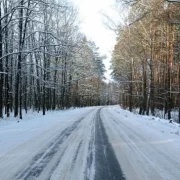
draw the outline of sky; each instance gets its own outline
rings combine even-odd
[[[94,41],[99,49],[100,47],[99,52],[102,54],[107,56],[107,58],[104,63],[107,71],[105,75],[106,79],[110,79],[110,75],[111,71],[109,69],[110,67],[111,53],[114,47],[116,40],[116,36],[114,32],[108,29],[105,25],[103,21],[104,17],[102,16],[101,12],[106,12],[109,16],[113,17],[114,16],[115,18],[114,4],[113,4],[115,0],[73,0],[73,1],[78,8],[79,9],[80,17],[82,23],[80,27],[81,27],[81,31],[86,35],[88,39]]]

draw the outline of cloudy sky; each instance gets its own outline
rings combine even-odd
[[[115,11],[113,10],[114,6],[114,1],[116,0],[73,0],[78,7],[80,12],[80,18],[82,21],[81,28],[83,33],[85,33],[88,38],[89,39],[95,42],[98,47],[100,48],[100,52],[105,55],[109,57],[108,58],[105,63],[106,69],[108,70],[106,74],[107,79],[111,77],[109,75],[110,73],[109,69],[110,65],[111,53],[115,44],[116,40],[116,36],[115,33],[106,28],[103,22],[103,17],[101,13],[102,12],[106,12],[109,16],[113,17],[114,16],[115,18]]]

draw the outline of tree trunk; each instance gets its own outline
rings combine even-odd
[[[16,79],[15,96],[15,107],[14,116],[17,117],[18,115],[18,108],[19,110],[20,119],[22,119],[22,81],[21,72],[22,54],[23,44],[22,40],[23,32],[23,8],[20,9],[19,12],[19,52],[18,57],[17,72]],[[23,7],[24,1],[25,0],[21,0],[21,6],[22,8]]]
[[[0,19],[0,58],[1,58],[0,61],[0,118],[3,118],[3,76],[4,78],[3,73],[3,67],[2,52],[2,47],[3,49],[2,42],[2,24]],[[1,1],[0,3],[0,17],[1,19]]]

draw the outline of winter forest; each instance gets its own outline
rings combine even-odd
[[[50,110],[97,105],[102,105],[114,103],[108,92],[111,89],[113,89],[113,85],[107,84],[103,81],[105,68],[103,62],[106,56],[99,53],[95,43],[87,40],[86,36],[79,29],[79,23],[78,11],[72,2],[65,0],[1,0],[0,3],[0,119],[5,116],[9,117],[12,112],[15,117],[22,119],[22,111],[26,112],[30,109],[40,112],[42,112],[44,116],[46,111]]]
[[[123,106],[131,111],[136,108],[139,109],[139,114],[148,115],[150,114],[158,116],[159,111],[163,112],[163,118],[170,119],[172,118],[172,112],[176,113],[176,120],[180,121],[180,1],[176,0],[171,1],[163,0],[124,0],[123,3],[127,9],[128,13],[124,22],[120,24],[117,30],[116,29],[118,35],[112,58],[112,62],[113,76],[121,86],[120,95],[120,101]]]
[[[106,55],[100,53],[96,43],[88,39],[85,34],[81,32],[79,13],[78,8],[74,5],[73,1],[65,0],[0,0],[0,118],[9,117],[10,114],[21,119],[23,112],[27,112],[30,110],[41,112],[44,116],[48,110],[53,110],[66,109],[72,107],[80,107],[119,104],[125,109],[132,111],[136,110],[139,114],[146,115],[160,116],[166,119],[170,119],[174,118],[180,122],[180,24],[180,3],[175,1],[171,2],[164,0],[116,0],[116,9],[123,19],[115,28],[116,37],[116,42],[112,54],[111,62],[112,80],[107,82],[104,75]],[[113,18],[106,16],[109,21],[113,22]],[[123,14],[120,8],[125,9],[126,13]]]

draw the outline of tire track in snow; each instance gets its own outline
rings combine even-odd
[[[70,169],[72,170],[74,168],[75,164],[76,161],[80,150],[83,142],[82,140],[80,141],[75,153],[72,164]]]
[[[84,174],[85,174],[84,179],[87,180],[94,179],[94,174],[95,158],[95,121],[96,116],[95,116],[92,121],[91,124],[92,122],[91,126],[92,124],[91,134],[91,138],[89,142],[88,149],[87,163],[86,166]]]
[[[93,148],[89,148],[94,146],[94,140],[93,142],[95,131],[94,118],[96,114],[97,110],[94,111],[94,112],[88,115],[78,127],[78,131],[77,129],[68,139],[68,142],[72,145],[68,145],[68,147],[60,163],[57,167],[56,169],[53,173],[51,177],[52,180],[85,180],[85,179],[89,180],[93,180],[94,178],[94,160],[93,158],[93,163],[88,163],[90,159],[90,155]],[[67,143],[66,141],[62,144]],[[92,144],[93,146],[89,145]]]
[[[38,177],[47,165],[58,151],[60,147],[60,146],[70,135],[77,127],[82,121],[84,118],[84,117],[75,122],[70,126],[65,129],[56,137],[54,141],[47,146],[47,148],[45,148],[45,151],[41,152],[35,156],[29,166],[28,166],[23,170],[15,176],[15,179],[20,180],[20,179],[27,180],[37,179]],[[59,164],[63,155],[66,150],[65,148],[64,150],[61,154],[61,157],[58,158],[58,160],[54,166],[52,167],[54,167]],[[53,169],[55,168],[51,168]]]
[[[95,175],[94,179],[97,180],[125,180],[125,178],[122,171],[114,152],[114,151],[110,143],[109,143],[107,135],[104,128],[102,120],[100,116],[100,109],[97,113],[95,125],[95,169]]]
[[[130,137],[124,132],[122,126],[120,129],[119,123],[113,118],[111,118],[111,124],[113,128],[113,130],[117,132],[120,137],[122,138],[124,143],[126,143],[126,144],[134,155],[134,157],[138,158],[138,162],[142,163],[140,164],[145,164],[147,165],[142,167],[144,167],[143,170],[146,174],[147,177],[145,177],[149,180],[149,177],[147,176],[150,172],[152,175],[152,180],[153,178],[156,179],[158,177],[159,180],[163,179],[162,178],[159,174],[156,168],[154,167],[153,162],[154,161],[150,161],[144,154],[134,143],[131,139],[133,137]],[[140,173],[139,171],[138,173]]]
[[[151,171],[151,180],[152,178],[157,179],[166,179],[168,180],[175,179],[174,174],[179,173],[178,168],[176,172],[175,169],[179,166],[178,162],[171,158],[161,150],[159,148],[158,150],[156,146],[151,146],[147,140],[138,134],[138,133],[121,121],[120,123],[115,116],[110,112],[108,112],[111,117],[112,121],[113,129],[118,132],[119,136],[122,137],[129,147],[136,155],[137,156],[139,155],[146,166],[142,166],[144,167],[144,170],[148,175]],[[137,145],[135,140],[141,140],[138,142],[145,144],[146,146],[145,148],[149,150],[151,153],[156,154],[157,157],[162,157],[161,161],[165,162],[160,165],[162,166],[158,166],[158,165],[154,159],[151,159],[151,156],[147,155],[145,149],[141,149],[140,143],[138,148],[138,145]],[[163,166],[162,164],[166,164],[171,163],[174,167],[174,172],[169,171],[168,167],[167,166]],[[123,131],[124,129],[125,131],[125,132]],[[155,177],[153,176],[154,174],[155,176]],[[147,179],[149,179],[148,176]]]

